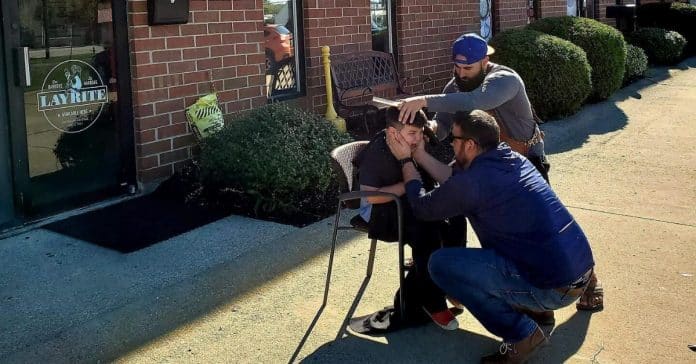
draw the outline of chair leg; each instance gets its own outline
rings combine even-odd
[[[371,277],[373,271],[373,267],[375,258],[377,239],[372,239],[371,241],[371,245],[369,254],[367,270],[366,275],[367,277]]]
[[[404,244],[401,242],[399,242],[399,282],[400,288],[399,292],[400,310],[399,314],[401,318],[405,323],[406,317],[406,306],[405,297],[406,293],[405,291],[406,287],[405,282],[405,271]]]
[[[339,224],[341,209],[341,205],[339,202],[338,206],[333,228],[332,239],[332,243],[327,272],[326,279],[324,296],[322,306],[323,307],[326,305],[328,297],[331,275],[336,243],[337,235],[338,228]]]

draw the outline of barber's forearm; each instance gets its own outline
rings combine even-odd
[[[423,168],[440,184],[449,179],[452,173],[452,168],[442,163],[438,160],[423,150],[420,150],[414,153],[413,157],[422,168]],[[409,180],[404,180],[407,182]]]
[[[386,192],[394,194],[398,196],[403,196],[405,193],[405,186],[403,182],[400,182],[395,184],[379,188],[374,191]],[[378,196],[374,197],[368,197],[367,200],[368,203],[375,204],[387,203],[392,201],[392,199],[387,197],[381,197]]]

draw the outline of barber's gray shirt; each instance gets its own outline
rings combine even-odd
[[[510,137],[519,141],[527,141],[532,137],[537,126],[532,114],[531,105],[522,79],[516,72],[507,67],[489,62],[491,69],[480,86],[475,90],[468,92],[458,92],[454,78],[443,88],[443,94],[426,96],[429,111],[437,112],[435,119],[438,123],[437,134],[440,139],[444,139],[451,131],[452,123],[452,113],[459,111],[470,111],[476,109],[487,111],[494,111],[497,121],[507,132]],[[530,154],[543,155],[543,145],[531,149]]]

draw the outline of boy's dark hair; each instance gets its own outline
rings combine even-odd
[[[385,117],[386,127],[392,126],[397,129],[401,129],[404,125],[398,119],[400,110],[396,106],[391,106],[386,109],[385,113]],[[424,112],[421,109],[416,115],[412,123],[408,124],[415,127],[420,128],[424,128],[427,124],[427,118]]]
[[[470,138],[477,142],[483,152],[497,147],[500,142],[500,129],[494,117],[482,110],[474,110],[470,112],[456,112],[453,119],[455,125],[459,127],[462,133],[462,137]]]

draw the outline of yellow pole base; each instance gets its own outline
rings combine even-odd
[[[330,66],[330,50],[328,46],[322,46],[322,61],[324,68],[324,72],[326,88],[327,100],[327,108],[325,118],[333,124],[336,128],[338,130],[345,133],[347,131],[346,126],[345,120],[338,115],[334,108],[333,103],[333,99],[331,83]]]

